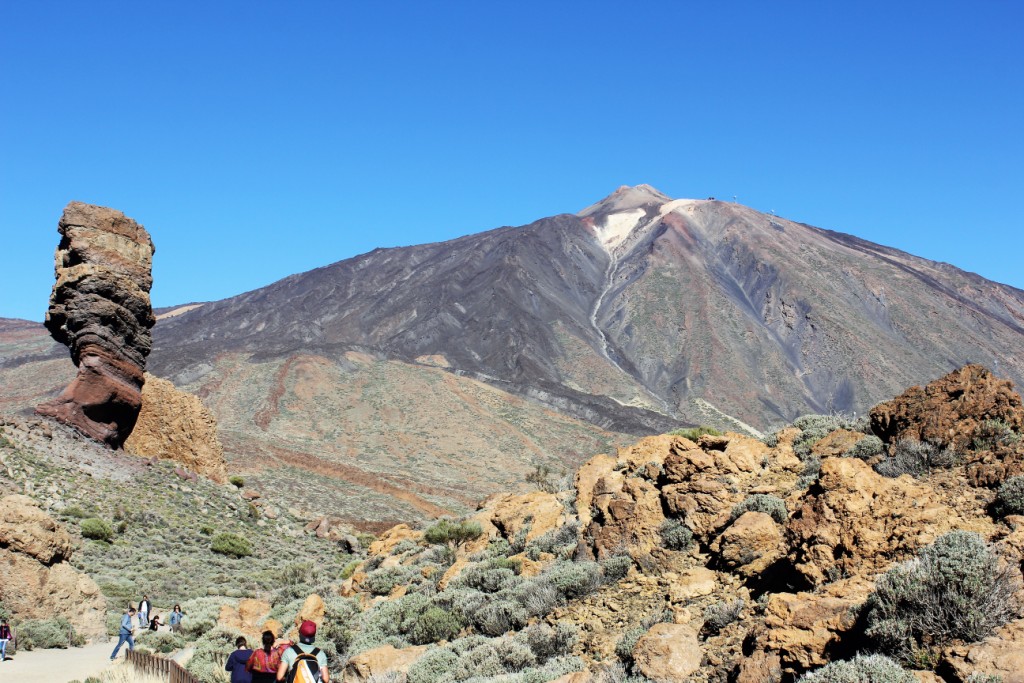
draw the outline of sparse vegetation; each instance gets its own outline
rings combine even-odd
[[[721,436],[722,432],[710,426],[705,425],[701,425],[696,427],[678,429],[670,432],[670,434],[686,438],[692,441],[696,441],[699,437],[704,435]]]
[[[73,646],[81,646],[84,642],[67,620],[61,617],[49,619],[32,619],[21,621],[17,628],[17,642],[18,648],[28,651],[35,649],[66,648]]]
[[[996,513],[1000,516],[1024,514],[1024,475],[1019,475],[1006,479],[1000,486],[993,506]]]
[[[233,475],[229,477],[229,483],[237,488],[242,489],[245,485],[245,481],[243,477],[238,475]]]
[[[936,469],[947,469],[961,463],[963,458],[959,453],[950,447],[940,449],[932,444],[912,439],[902,439],[893,444],[889,453],[880,460],[874,467],[875,471],[884,476],[891,478],[895,478],[905,474],[918,478],[926,476]]]
[[[85,518],[80,523],[80,530],[83,537],[91,540],[108,541],[112,538],[114,534],[113,530],[109,524],[103,520],[96,518]]]
[[[913,674],[903,669],[898,663],[883,655],[873,654],[871,655],[858,655],[850,660],[833,662],[801,677],[799,681],[809,683],[916,683],[917,679]]]
[[[738,598],[732,601],[715,603],[706,608],[703,615],[704,619],[704,625],[703,630],[706,635],[716,635],[727,626],[737,620],[745,605],[745,601]]]
[[[442,519],[426,529],[424,533],[424,540],[430,544],[448,544],[454,546],[458,546],[470,540],[478,538],[483,532],[478,522],[470,520],[465,520],[454,522],[448,519]]]
[[[881,439],[874,435],[867,435],[855,443],[845,455],[863,460],[867,460],[881,454],[884,450],[885,446]]]
[[[236,534],[228,533],[221,533],[213,538],[210,546],[211,550],[217,553],[238,558],[246,557],[252,554],[252,549],[248,540]]]
[[[764,513],[770,515],[774,521],[780,524],[785,524],[788,518],[788,512],[784,501],[776,496],[769,494],[752,494],[732,509],[731,520],[735,520],[746,512],[751,511]]]
[[[660,531],[665,547],[671,550],[676,550],[680,551],[689,549],[693,543],[693,532],[678,519],[671,518],[662,523]]]
[[[868,634],[884,652],[906,658],[918,650],[944,645],[957,638],[973,643],[1020,614],[1020,607],[1015,595],[1020,583],[1018,570],[1001,562],[1000,558],[975,532],[953,531],[939,538],[920,552],[918,558],[903,563],[890,570],[876,582],[876,590],[868,603]]]

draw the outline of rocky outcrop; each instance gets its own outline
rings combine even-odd
[[[349,658],[344,670],[342,679],[344,683],[365,683],[375,676],[390,673],[406,673],[414,662],[428,649],[424,646],[416,646],[398,649],[390,645],[386,645],[361,652]]]
[[[72,554],[71,535],[39,507],[37,502],[27,496],[10,495],[0,499],[0,565],[4,578],[0,583],[0,602],[19,619],[51,619],[57,616],[66,618],[80,635],[88,639],[105,638],[105,616],[106,604],[98,586],[91,578],[73,568],[68,562]]]
[[[700,667],[703,655],[697,633],[690,626],[681,624],[661,623],[655,625],[640,638],[633,650],[634,666],[642,675],[651,680],[666,683],[681,683]]]
[[[724,566],[746,577],[757,576],[786,553],[783,543],[783,530],[769,515],[761,512],[747,511],[734,521],[715,541],[711,547],[712,552],[716,553]]]
[[[854,458],[828,458],[823,462],[817,488],[812,488],[787,524],[787,539],[791,549],[789,557],[797,571],[812,585],[820,585],[841,577],[875,574],[885,570],[895,561],[910,557],[920,548],[952,529],[975,530],[990,538],[995,530],[989,521],[964,519],[958,511],[941,502],[937,493],[929,486],[917,482],[907,475],[893,480],[877,474],[866,463]]]
[[[979,643],[955,646],[949,649],[938,669],[947,679],[966,683],[974,672],[1001,677],[1002,683],[1024,683],[1024,620],[1016,620],[999,629],[997,633]]]
[[[57,227],[62,237],[55,255],[56,278],[45,323],[54,339],[68,346],[78,371],[74,381],[55,399],[37,407],[38,412],[74,427],[88,436],[119,448],[134,428],[142,402],[145,364],[152,346],[150,330],[155,323],[149,296],[152,283],[151,267],[154,248],[150,237],[143,227],[119,211],[72,201],[65,209]]]
[[[257,642],[260,636],[264,630],[272,630],[277,635],[281,635],[281,624],[275,620],[267,620],[271,610],[271,605],[266,601],[250,598],[246,598],[239,601],[237,605],[222,605],[219,613],[217,626],[226,630],[243,634]]]
[[[217,436],[217,421],[197,396],[178,390],[171,382],[147,374],[142,389],[142,404],[135,427],[124,444],[125,450],[136,455],[174,461],[188,469],[219,483],[226,481],[226,465],[222,446]]]
[[[997,378],[987,369],[979,365],[967,365],[923,387],[913,386],[897,397],[871,409],[872,430],[888,443],[905,437],[962,449],[970,445],[980,425],[987,420],[999,420],[1019,432],[1024,426],[1024,406],[1011,381]]]

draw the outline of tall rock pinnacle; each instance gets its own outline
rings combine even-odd
[[[55,282],[45,324],[55,340],[68,346],[78,371],[77,376],[57,398],[37,407],[37,412],[73,426],[87,435],[116,448],[120,446],[132,431],[139,414],[146,359],[152,348],[151,329],[155,323],[149,295],[152,284],[152,257],[155,250],[149,235],[141,225],[116,210],[72,201],[66,207],[57,227],[62,237],[55,254]]]

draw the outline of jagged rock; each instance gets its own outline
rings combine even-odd
[[[73,568],[68,562],[72,553],[71,538],[67,531],[40,509],[35,501],[23,495],[10,495],[0,499],[0,563],[5,579],[0,582],[0,602],[14,615],[21,619],[50,619],[58,615],[66,618],[80,635],[90,640],[105,637],[105,622],[106,602],[99,588],[91,578]]]
[[[963,449],[970,444],[979,425],[986,420],[999,419],[1018,431],[1024,428],[1024,405],[1019,395],[1014,391],[1012,381],[995,378],[990,371],[979,365],[967,365],[923,387],[913,386],[893,400],[875,406],[871,411],[872,430],[888,443],[905,437]]]
[[[965,683],[973,672],[978,672],[991,675],[1001,676],[1003,683],[1024,683],[1024,618],[1010,623],[1001,628],[992,636],[979,643],[955,646],[947,651],[939,668],[939,672],[945,676],[960,683]]]
[[[822,457],[841,456],[848,451],[859,441],[866,436],[860,432],[855,432],[843,429],[839,429],[830,433],[825,437],[817,441],[813,446],[811,450],[812,454]]]
[[[483,508],[490,510],[490,521],[498,530],[505,539],[511,542],[523,532],[525,541],[529,542],[565,524],[566,518],[564,507],[554,494],[537,491],[519,495],[509,494],[497,495],[486,500]]]
[[[47,566],[69,559],[72,552],[72,540],[70,534],[51,517],[41,509],[35,500],[27,496],[14,494],[0,499],[0,547],[24,554]]]
[[[777,652],[754,651],[749,657],[744,657],[739,666],[735,683],[780,683],[782,676],[782,670],[781,659]]]
[[[267,618],[271,610],[271,604],[265,601],[250,598],[246,598],[239,601],[238,606],[225,605],[221,606],[218,618],[218,626],[226,630],[238,632],[257,640],[263,631],[276,624],[280,628],[278,621],[268,625]],[[275,634],[280,634],[280,630],[275,630]]]
[[[769,515],[762,512],[747,511],[734,521],[715,541],[711,547],[712,552],[717,553],[724,566],[747,577],[756,576],[785,554],[782,529]]]
[[[798,672],[829,663],[828,653],[856,626],[858,608],[873,590],[873,583],[862,579],[849,579],[830,584],[817,593],[776,593],[771,595],[765,607],[765,631],[758,635],[757,645],[760,650],[778,653],[786,670]]]
[[[383,532],[378,539],[371,543],[368,550],[370,555],[388,555],[393,548],[404,540],[418,540],[422,534],[405,524],[399,524]]]
[[[790,559],[797,570],[814,586],[839,577],[876,574],[888,568],[893,562],[911,557],[920,548],[952,529],[974,530],[987,537],[992,537],[996,529],[989,519],[964,519],[959,511],[939,502],[939,496],[931,487],[918,483],[909,476],[891,479],[879,475],[863,462],[853,458],[828,458],[823,462],[817,486],[805,496],[803,504],[791,517],[786,528]]]
[[[687,604],[696,598],[712,594],[718,588],[717,575],[715,571],[702,567],[694,567],[672,578],[668,586],[668,599],[671,604]]]
[[[114,447],[120,447],[134,427],[142,401],[145,363],[152,346],[150,330],[155,322],[149,296],[152,283],[151,267],[154,248],[151,239],[143,227],[119,211],[72,201],[66,207],[57,227],[62,237],[55,255],[56,278],[45,323],[54,339],[68,346],[78,371],[74,381],[55,399],[37,407],[37,412],[73,426],[88,436]]]
[[[401,649],[397,649],[390,645],[386,645],[361,652],[349,658],[343,672],[342,683],[364,683],[372,677],[387,673],[406,673],[414,662],[419,659],[426,650],[427,646],[414,646]]]
[[[174,461],[195,472],[219,483],[226,481],[226,464],[222,446],[217,436],[217,421],[197,396],[178,390],[171,382],[147,374],[142,389],[142,404],[135,427],[124,444],[125,450],[136,455]]]
[[[681,624],[661,623],[653,626],[638,640],[633,650],[634,666],[644,676],[659,683],[680,683],[700,667],[703,653],[697,634],[691,627]]]

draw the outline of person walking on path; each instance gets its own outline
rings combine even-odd
[[[230,683],[252,683],[252,677],[246,668],[246,664],[251,656],[253,651],[247,648],[247,640],[240,635],[235,642],[237,649],[229,656],[224,670],[231,672]]]
[[[0,662],[6,661],[6,651],[8,642],[13,639],[13,636],[7,619],[3,619],[0,623]]]
[[[151,610],[151,606],[148,595],[144,595],[142,600],[139,604],[138,613],[139,627],[142,629],[149,629],[149,614]]]
[[[329,683],[330,679],[327,667],[327,655],[315,645],[316,624],[308,620],[302,622],[299,628],[299,642],[284,650],[277,674],[277,681],[285,681],[290,669],[302,667],[306,673],[305,677],[300,678],[298,672],[294,681],[307,681]]]
[[[130,651],[134,651],[133,628],[132,619],[136,613],[135,608],[129,608],[128,612],[122,616],[119,632],[119,641],[110,657],[111,661],[115,660],[122,645],[127,641]]]
[[[274,647],[276,637],[272,631],[268,630],[262,633],[262,649],[254,650],[245,667],[251,674],[253,683],[272,683],[277,680],[276,675],[281,659],[280,649]]]
[[[183,615],[180,605],[176,604],[170,614],[169,621],[170,628],[172,633],[179,633],[181,629],[181,622]]]

